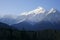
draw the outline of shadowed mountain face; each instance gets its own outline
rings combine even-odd
[[[60,28],[60,23],[59,22],[57,23],[52,23],[48,21],[42,21],[33,25],[31,25],[31,24],[26,22],[22,22],[18,24],[12,25],[14,26],[19,30],[24,30],[31,31],[32,30],[33,31],[37,31],[41,30],[50,29],[59,30]]]
[[[60,28],[60,23],[52,23],[48,21],[46,22],[47,21],[43,21],[41,22],[36,24],[33,26],[37,28],[34,29],[41,30],[50,29],[54,30],[52,29],[56,30],[59,30]]]
[[[8,24],[2,23],[0,21],[0,28],[10,28],[10,26]]]
[[[28,30],[26,31],[30,30],[33,30],[33,27],[30,23],[26,22],[22,22],[17,24],[11,25],[13,26],[19,30]]]
[[[10,26],[10,25],[3,23],[0,22],[0,28],[4,28],[13,29],[21,30],[30,31],[36,31],[41,30],[50,29],[59,30],[60,28],[60,22],[56,23],[57,22],[53,22],[53,23],[49,21],[42,21],[37,23],[33,25],[28,22],[24,22],[26,21],[16,24]]]
[[[16,28],[7,24],[0,22],[0,29],[7,29],[16,30]]]

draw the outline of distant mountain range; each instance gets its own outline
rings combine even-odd
[[[0,18],[0,22],[8,24],[15,27],[16,29],[21,30],[30,30],[30,31],[34,30],[38,30],[51,29],[60,29],[60,12],[57,10],[53,8],[52,9],[48,11],[41,7],[39,8],[38,8],[32,11],[23,13],[21,14],[15,18],[7,16],[5,17]]]

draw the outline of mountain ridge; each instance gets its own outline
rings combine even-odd
[[[6,23],[10,25],[12,25],[12,24],[16,24],[21,22],[24,22],[25,21],[35,25],[34,24],[40,22],[46,19],[46,21],[49,21],[51,18],[50,17],[53,17],[53,15],[58,18],[60,17],[60,12],[57,10],[53,8],[51,8],[48,12],[46,9],[43,8],[43,7],[38,7],[37,9],[25,13],[23,13],[19,15],[16,18],[13,16],[10,17],[10,16],[7,16],[7,17],[4,16],[4,17],[0,18],[0,22]],[[60,19],[59,19],[58,20],[55,18],[56,21],[59,21]],[[49,16],[51,16],[49,17]],[[52,16],[51,15],[52,15]],[[49,19],[50,18],[50,19]],[[8,21],[7,21],[8,20]],[[54,21],[54,20],[53,21]]]

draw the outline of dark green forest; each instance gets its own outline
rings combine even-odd
[[[60,40],[60,30],[47,30],[35,31],[24,31],[14,30],[3,28],[1,28],[0,31],[0,40]]]

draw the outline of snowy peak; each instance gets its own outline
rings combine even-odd
[[[42,7],[39,7],[36,9],[32,11],[37,14],[40,13],[45,13],[46,10]]]
[[[56,9],[52,8],[51,8],[48,13],[55,13],[56,11]]]
[[[43,7],[39,7],[31,11],[22,13],[21,15],[27,15],[25,16],[30,15],[33,14],[31,15],[35,14],[33,15],[38,14],[45,13],[46,11]]]
[[[47,13],[47,15],[44,20],[47,21],[51,22],[52,23],[56,23],[60,22],[60,12],[57,10],[53,8]]]

